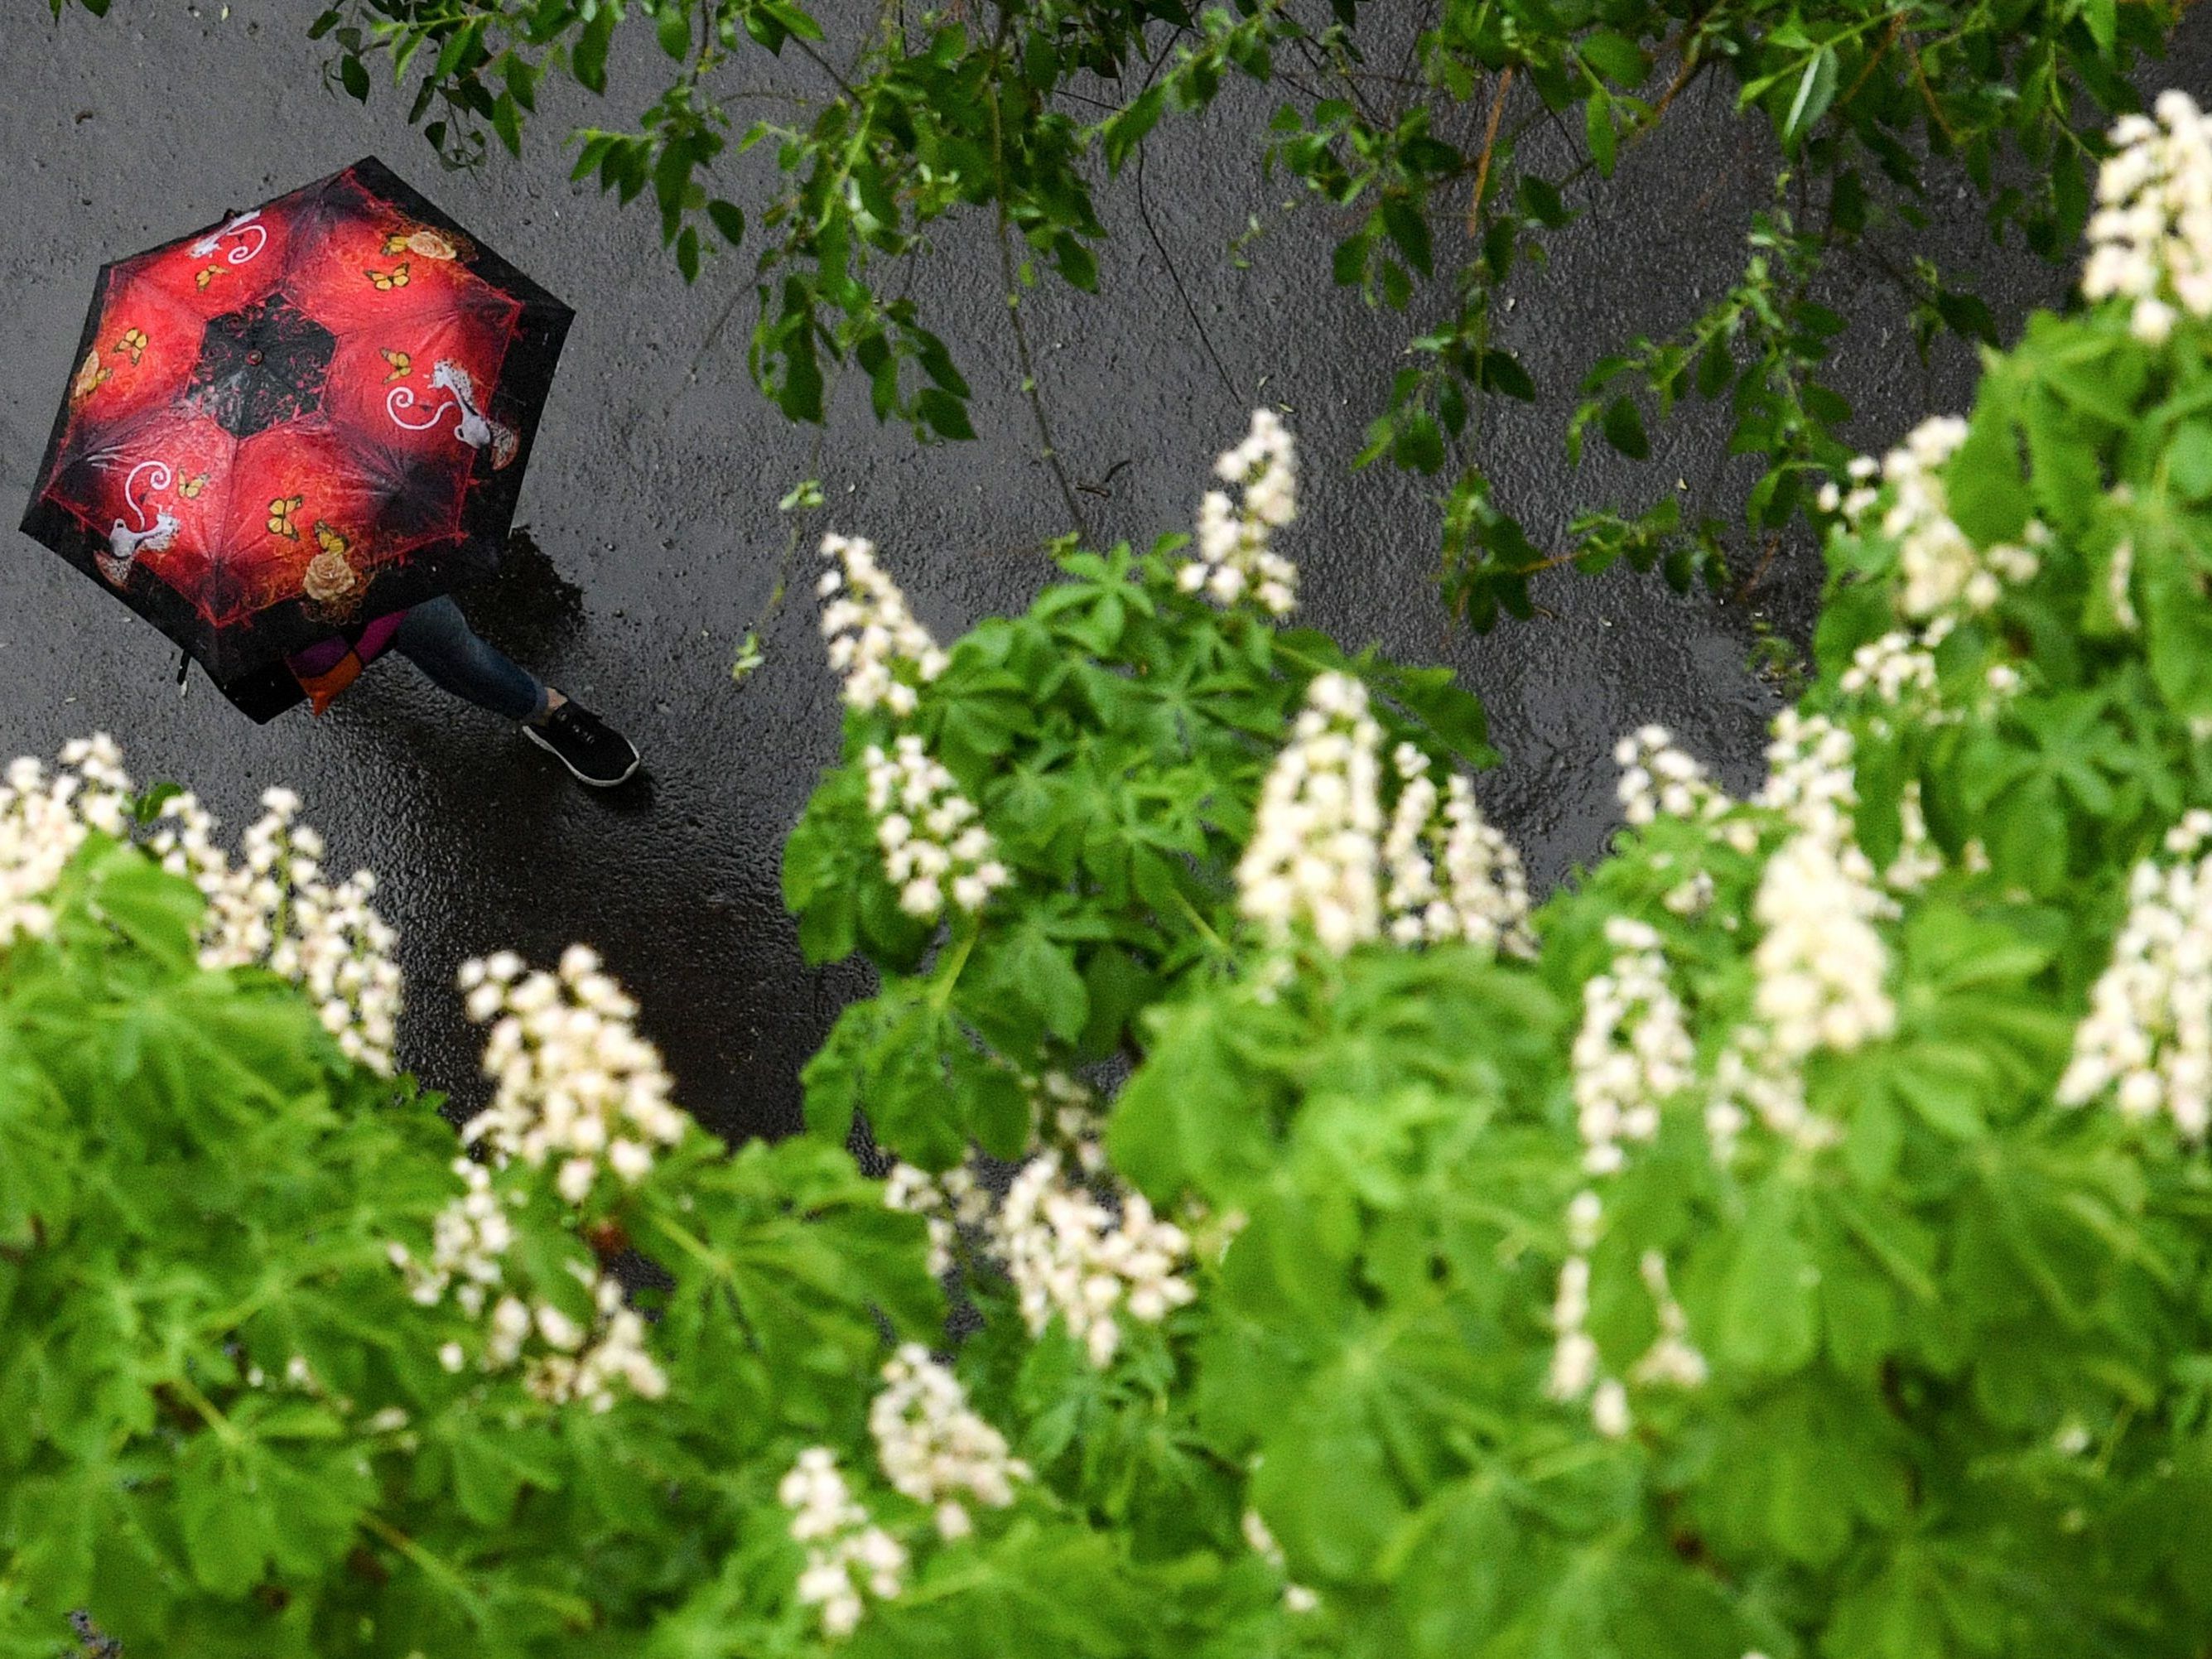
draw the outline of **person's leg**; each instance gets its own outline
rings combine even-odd
[[[393,636],[392,647],[447,693],[521,723],[540,721],[560,699],[542,683],[477,635],[450,596],[442,596],[410,608]]]
[[[596,787],[608,787],[629,779],[638,769],[640,757],[629,741],[592,714],[550,688],[477,635],[451,597],[441,597],[409,610],[393,636],[392,647],[447,692],[520,723],[524,735],[561,761],[579,781]]]

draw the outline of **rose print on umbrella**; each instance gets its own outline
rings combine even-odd
[[[512,519],[530,441],[570,316],[566,307],[371,159],[209,228],[104,269],[24,528],[121,596],[224,681],[254,672],[348,623],[402,610],[492,569]]]

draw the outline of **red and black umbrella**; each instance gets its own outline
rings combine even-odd
[[[378,161],[369,159],[254,210],[100,270],[70,387],[22,528],[121,597],[200,662],[219,685],[239,680],[317,640],[443,592],[494,568],[507,535],[533,436],[572,312],[466,233]]]

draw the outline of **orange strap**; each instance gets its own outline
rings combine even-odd
[[[363,665],[358,655],[349,651],[330,669],[318,675],[296,677],[302,689],[310,698],[313,714],[319,717],[335,699],[353,684],[362,672]]]

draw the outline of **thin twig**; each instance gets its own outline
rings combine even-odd
[[[1942,112],[1925,76],[1918,52],[1908,35],[1906,39],[1906,52],[1911,64],[1915,79],[1922,93],[1930,115],[1954,149],[1957,149],[1959,142],[1955,132]]]
[[[1471,240],[1480,234],[1480,215],[1500,122],[1513,79],[1514,66],[1509,64],[1502,70],[1493,93],[1473,191],[1467,215],[1467,234]]]
[[[1006,307],[1016,342],[1022,390],[1036,425],[1045,459],[1053,473],[1075,530],[1087,541],[1091,538],[1086,519],[1053,435],[1025,327],[1020,313],[1020,298],[1011,245],[1002,116],[998,72],[1012,21],[1012,9],[1002,8],[999,29],[992,48],[993,72],[986,88],[991,110],[997,240]]]
[[[1133,178],[1135,202],[1140,219],[1165,268],[1177,295],[1209,360],[1234,404],[1242,406],[1243,395],[1220,357],[1200,314],[1185,286],[1176,265],[1152,217],[1144,187],[1146,149],[1139,145]]]
[[[1833,111],[1838,112],[1849,105],[1901,33],[1905,19],[1902,12],[1893,16],[1890,26],[1852,83],[1833,106]]]

